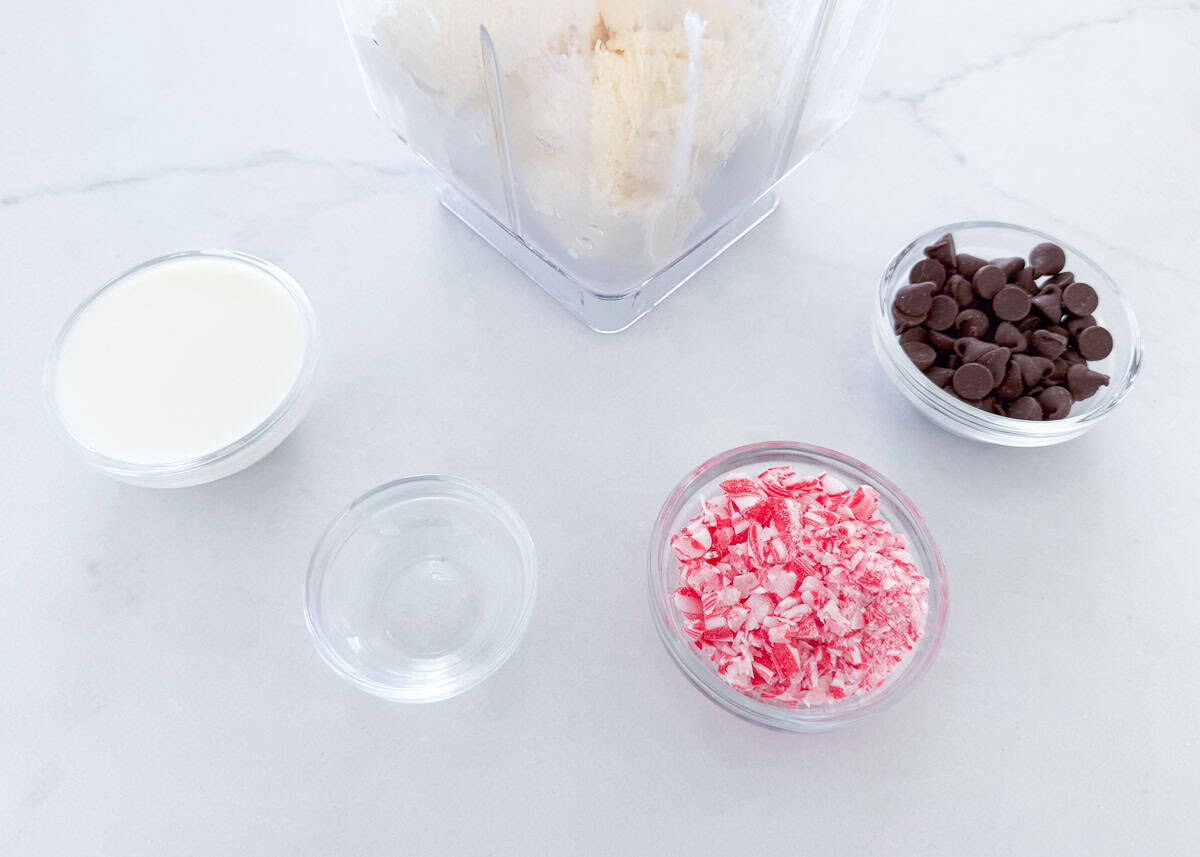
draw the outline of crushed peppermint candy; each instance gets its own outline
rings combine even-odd
[[[739,691],[793,705],[817,705],[868,692],[881,685],[924,633],[929,582],[912,563],[904,537],[876,514],[879,493],[865,485],[851,491],[827,473],[805,480],[788,467],[774,467],[754,479],[737,475],[720,483],[721,494],[703,502],[701,513],[673,537],[671,546],[680,563],[680,586],[673,601],[685,619],[684,632],[709,656],[726,682]]]

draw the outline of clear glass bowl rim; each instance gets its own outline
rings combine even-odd
[[[315,313],[305,292],[292,276],[271,262],[240,251],[207,249],[180,251],[147,260],[113,277],[79,304],[60,329],[44,366],[43,377],[43,402],[57,433],[89,465],[115,477],[149,483],[160,481],[167,482],[181,476],[196,477],[252,447],[286,419],[296,406],[303,406],[316,375],[319,358],[319,336]],[[77,439],[67,427],[58,408],[55,392],[55,378],[62,347],[78,319],[103,295],[133,275],[162,264],[192,258],[218,258],[251,265],[269,276],[283,288],[299,310],[305,330],[304,358],[301,370],[289,392],[267,418],[245,435],[222,448],[198,457],[180,461],[148,465],[124,461],[100,454]]]
[[[322,660],[339,676],[363,691],[397,702],[422,703],[442,701],[464,693],[487,679],[503,666],[517,649],[528,627],[536,600],[538,562],[533,540],[524,522],[514,508],[502,497],[482,484],[461,477],[435,474],[422,474],[397,479],[376,487],[351,502],[325,527],[312,552],[304,585],[303,601],[305,624],[315,647]],[[328,640],[320,619],[319,608],[321,585],[337,552],[354,535],[367,519],[357,517],[364,508],[385,495],[419,485],[427,485],[434,489],[424,496],[435,497],[445,494],[436,490],[437,486],[450,487],[456,497],[471,501],[500,521],[515,542],[521,555],[524,585],[517,614],[496,653],[467,680],[432,693],[412,693],[406,688],[377,681],[366,676],[342,658]],[[416,499],[406,495],[405,501]]]
[[[649,604],[658,635],[678,667],[705,696],[742,718],[766,727],[792,732],[822,732],[850,725],[890,707],[916,684],[935,659],[944,637],[948,612],[948,590],[944,562],[925,521],[910,500],[895,484],[863,462],[831,449],[797,442],[769,441],[739,447],[722,452],[692,470],[676,486],[662,506],[652,532],[648,562]],[[767,703],[736,690],[722,680],[696,648],[665,619],[674,616],[674,607],[661,591],[662,559],[673,533],[671,526],[682,510],[693,501],[697,489],[719,475],[757,464],[790,460],[809,465],[828,465],[853,472],[863,483],[875,487],[889,504],[898,507],[906,520],[892,523],[909,535],[909,548],[930,582],[930,610],[925,632],[899,673],[868,695],[810,709]]]
[[[1141,335],[1132,308],[1125,294],[1113,278],[1090,257],[1055,236],[1021,225],[998,221],[968,220],[937,227],[919,235],[893,256],[880,278],[876,302],[872,315],[872,332],[876,353],[892,381],[918,401],[920,408],[956,423],[976,438],[991,442],[1020,444],[1024,441],[1051,443],[1072,438],[1086,431],[1120,404],[1129,393],[1140,369],[1143,356]],[[1013,419],[985,412],[950,396],[930,381],[904,353],[894,332],[889,299],[897,277],[905,274],[898,269],[904,258],[916,248],[929,245],[946,233],[956,234],[982,228],[1010,231],[1034,239],[1028,247],[1047,240],[1063,248],[1070,260],[1074,258],[1091,267],[1103,280],[1101,287],[1102,313],[1121,313],[1129,327],[1130,359],[1112,378],[1112,395],[1099,404],[1080,409],[1078,402],[1072,414],[1061,420],[1038,422]],[[1115,296],[1116,308],[1106,307]]]

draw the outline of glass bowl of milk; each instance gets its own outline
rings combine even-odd
[[[44,378],[45,401],[52,421],[66,442],[88,465],[118,480],[148,487],[180,487],[210,482],[246,468],[273,450],[300,423],[310,406],[318,356],[316,319],[305,293],[293,278],[270,262],[233,251],[187,251],[150,260],[112,279],[78,307],[62,328],[46,364]]]

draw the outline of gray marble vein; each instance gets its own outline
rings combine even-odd
[[[1033,33],[1022,37],[1022,44],[1018,47],[950,71],[913,93],[899,93],[883,88],[864,95],[864,101],[883,100],[896,100],[916,106],[975,75],[991,71],[1045,49],[1067,37],[1099,28],[1123,25],[1141,16],[1188,11],[1200,11],[1199,0],[1187,0],[1187,2],[1157,5],[1139,5],[1131,7],[1120,13],[1104,17],[1084,17],[1043,33]]]
[[[233,163],[164,166],[140,173],[96,180],[79,184],[41,187],[6,196],[0,196],[0,208],[15,206],[31,201],[83,195],[113,189],[148,184],[168,178],[183,176],[229,175],[274,166],[305,166],[333,170],[364,172],[390,181],[398,178],[407,179],[420,172],[416,166],[395,168],[354,160],[337,161],[302,157],[290,152],[277,150],[256,153]]]

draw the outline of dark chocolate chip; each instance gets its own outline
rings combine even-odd
[[[1014,283],[1031,296],[1036,295],[1038,289],[1032,267],[1025,266],[1021,271]]]
[[[1064,327],[1060,325],[1051,325],[1041,328],[1046,331],[1067,338],[1071,337],[1069,331]]]
[[[1018,329],[1023,333],[1027,334],[1041,327],[1044,322],[1040,315],[1032,314],[1017,324]]]
[[[956,267],[956,255],[954,242],[952,234],[947,233],[932,244],[924,249],[925,255],[941,264],[947,269]]]
[[[1067,321],[1065,326],[1071,336],[1076,336],[1084,330],[1096,324],[1095,316],[1085,315],[1080,317],[1072,318]]]
[[[938,261],[926,258],[917,262],[910,271],[910,283],[922,283],[932,280],[938,289],[945,283],[947,275],[946,268]]]
[[[1048,376],[1054,371],[1053,363],[1048,359],[1039,356],[1023,354],[1017,354],[1012,356],[1012,361],[1020,367],[1023,382],[1027,388],[1033,388],[1043,383]]]
[[[960,312],[955,321],[955,328],[960,337],[982,337],[987,333],[990,323],[987,314],[977,309],[968,309]]]
[[[945,388],[951,383],[955,371],[946,367],[934,366],[926,370],[925,374],[937,387]]]
[[[995,296],[992,303],[992,311],[999,319],[1010,322],[1020,321],[1029,313],[1031,306],[1031,297],[1018,285],[1009,285],[1000,290]]]
[[[895,300],[894,307],[901,314],[908,317],[923,317],[930,311],[933,296],[938,287],[936,283],[929,281],[922,281],[915,284],[909,285],[898,290]]]
[[[1072,272],[1061,272],[1048,279],[1043,285],[1046,286],[1056,286],[1060,288],[1064,288],[1076,281]]]
[[[952,351],[955,343],[955,338],[939,331],[930,331],[926,340],[934,349],[940,352]]]
[[[1071,365],[1087,365],[1086,360],[1076,351],[1072,349],[1068,349],[1062,353],[1061,358]]]
[[[960,274],[969,279],[973,278],[980,268],[987,264],[986,260],[969,254],[959,253],[956,258],[956,268]]]
[[[1095,395],[1102,386],[1108,386],[1111,379],[1102,372],[1094,372],[1083,364],[1076,364],[1067,370],[1067,388],[1074,397],[1076,402],[1080,402]]]
[[[1019,273],[1025,266],[1024,258],[1016,257],[1004,257],[991,260],[990,264],[1002,270],[1008,282],[1014,282]]]
[[[999,347],[994,347],[980,358],[977,362],[986,367],[992,374],[993,386],[997,386],[1004,380],[1011,353],[1007,348]]]
[[[954,299],[946,295],[938,295],[933,298],[931,307],[926,318],[925,324],[930,330],[941,331],[951,327],[954,323],[959,311],[959,307]]]
[[[1103,327],[1095,325],[1080,332],[1076,338],[1076,350],[1088,361],[1102,360],[1110,354],[1113,348],[1113,339],[1109,331]]]
[[[1048,383],[1057,385],[1065,382],[1070,364],[1060,358],[1056,358],[1051,361],[1054,368],[1052,372],[1047,379]]]
[[[1107,386],[1110,381],[1109,376],[1091,370],[1082,364],[1071,365],[1067,373],[1067,385],[1071,394],[1076,401],[1081,401],[1091,397],[1103,386]]]
[[[1036,330],[1031,335],[1031,339],[1034,349],[1038,355],[1053,360],[1059,357],[1066,350],[1068,343],[1067,337],[1047,330]]]
[[[973,302],[975,295],[970,280],[959,274],[953,274],[943,288],[943,293],[953,298],[960,308],[965,308]]]
[[[993,265],[988,264],[979,269],[972,279],[973,286],[977,295],[987,300],[992,300],[1000,290],[1004,288],[1007,283],[1007,278],[1001,269]]]
[[[1063,291],[1062,297],[1064,306],[1068,312],[1075,316],[1087,316],[1094,312],[1098,306],[1099,302],[1098,296],[1094,289],[1088,284],[1080,282],[1076,282],[1067,286]]]
[[[1056,286],[1046,285],[1040,290],[1039,294],[1031,299],[1032,304],[1053,324],[1057,324],[1062,319],[1062,302],[1061,289]]]
[[[1038,401],[1032,397],[1028,396],[1020,397],[1010,405],[1007,411],[1007,416],[1011,418],[1024,420],[1039,421],[1043,419],[1043,413],[1042,408]]]
[[[997,325],[993,338],[996,345],[1006,347],[1015,352],[1020,352],[1025,350],[1027,346],[1027,339],[1015,325],[1010,322],[1004,321]]]
[[[955,352],[965,363],[978,362],[983,355],[997,348],[994,344],[983,341],[975,337],[963,337],[956,340],[954,348]]]
[[[1037,396],[1037,400],[1042,407],[1047,420],[1057,420],[1065,418],[1069,413],[1073,402],[1071,394],[1064,386],[1050,386]]]
[[[952,382],[954,390],[964,399],[979,400],[993,389],[994,385],[991,372],[983,365],[976,363],[966,363],[955,371]]]
[[[918,326],[905,331],[899,336],[899,340],[902,345],[911,342],[927,342],[928,331],[924,327]]]
[[[1055,244],[1047,242],[1039,244],[1033,248],[1030,254],[1030,262],[1036,277],[1057,274],[1062,271],[1066,261],[1065,253],[1062,248]]]
[[[1025,389],[1021,374],[1020,367],[1014,362],[1010,360],[1004,378],[997,387],[997,393],[1003,398],[1010,401],[1019,398],[1023,393]]]
[[[925,316],[908,316],[900,312],[893,306],[894,329],[897,334],[901,333],[910,328],[919,326],[923,323]]]
[[[903,345],[903,349],[907,355],[917,367],[923,371],[933,366],[936,361],[936,353],[932,347],[922,342],[908,342]]]

